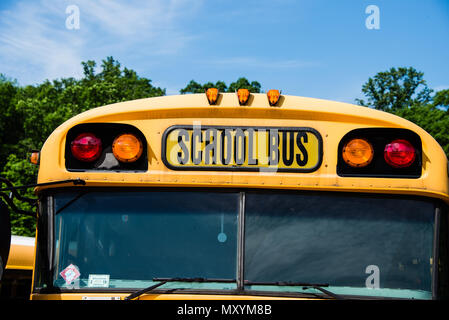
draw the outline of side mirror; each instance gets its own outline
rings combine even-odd
[[[0,199],[0,280],[2,277],[4,269],[5,270],[9,254],[11,238],[11,231],[10,216],[8,208],[6,204]]]

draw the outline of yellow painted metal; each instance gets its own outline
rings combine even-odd
[[[265,296],[243,295],[217,295],[195,294],[144,294],[136,300],[311,300],[308,298],[297,298],[283,297]],[[101,299],[105,300],[119,297],[121,301],[130,293],[94,293],[66,293],[62,294],[31,294],[31,300],[82,300],[88,298],[95,299]]]
[[[283,96],[276,108],[270,107],[265,94],[254,94],[247,106],[240,106],[236,95],[231,93],[222,93],[216,105],[209,105],[205,94],[178,95],[143,99],[119,103],[93,109],[76,116],[59,126],[49,137],[42,148],[38,179],[39,183],[78,178],[85,180],[88,186],[165,186],[188,187],[230,187],[336,191],[389,193],[419,195],[439,198],[449,203],[447,161],[445,153],[433,137],[415,124],[389,113],[349,104],[331,101],[293,96]],[[252,172],[206,171],[179,171],[171,170],[165,166],[161,159],[162,145],[162,137],[166,129],[174,125],[199,126],[236,126],[283,127],[309,127],[319,131],[323,140],[323,160],[319,169],[310,173],[276,172],[256,171]],[[418,179],[339,177],[336,172],[338,143],[345,134],[353,129],[370,127],[406,128],[415,132],[421,137],[423,153],[423,175]],[[143,173],[93,172],[70,172],[65,169],[65,140],[68,130],[77,124],[98,122],[124,123],[133,125],[145,135],[148,143],[148,171]]]
[[[33,270],[34,265],[35,247],[34,243],[35,239],[28,237],[24,237],[12,236],[11,243],[10,251],[6,267],[6,269],[23,270]]]

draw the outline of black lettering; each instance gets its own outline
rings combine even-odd
[[[202,132],[200,128],[194,128],[193,131],[192,135],[191,148],[191,156],[192,162],[196,165],[200,164],[202,160],[202,153],[201,149],[202,137]],[[196,152],[196,143],[197,139],[199,142],[199,147],[200,151]]]
[[[177,157],[178,163],[183,164],[187,164],[189,157],[189,151],[185,143],[184,144],[183,136],[186,142],[190,141],[189,140],[189,133],[186,131],[188,130],[180,129],[178,135],[178,144],[182,151],[178,152]]]
[[[302,142],[308,143],[308,137],[306,132],[298,132],[298,134],[296,138],[296,142],[298,147],[302,154],[302,160],[301,158],[301,154],[297,154],[296,157],[296,161],[299,166],[304,166],[307,164],[308,160],[308,154],[306,149]],[[303,142],[301,140],[302,137]]]
[[[225,129],[223,133],[222,131],[221,138],[221,161],[223,165],[227,165],[230,164],[232,157],[232,139],[231,130],[227,129]]]
[[[254,129],[250,128],[247,130],[248,134],[248,165],[256,165],[258,164],[258,160],[256,159],[254,159],[253,151],[254,141],[254,136],[255,132]]]
[[[218,134],[217,129],[211,128],[212,129],[207,129],[205,133],[205,142],[206,144],[204,149],[205,163],[206,164],[210,164],[211,152],[212,154],[212,164],[216,165],[217,151],[216,153],[217,145],[217,136]],[[213,139],[211,140],[211,135]]]
[[[276,129],[270,129],[269,134],[269,165],[278,165],[279,163],[279,137],[278,130]]]
[[[294,160],[294,132],[290,131],[283,131],[282,134],[282,144],[283,148],[282,149],[282,153],[283,163],[287,166],[291,166]],[[289,146],[287,151],[287,141],[288,139],[288,144]],[[289,137],[287,138],[287,134]],[[288,157],[287,155],[288,152]]]
[[[235,148],[234,153],[234,159],[236,164],[239,165],[243,165],[245,161],[246,151],[245,149],[246,145],[246,137],[242,129],[238,128],[235,131],[234,144]]]

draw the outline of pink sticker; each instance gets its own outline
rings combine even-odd
[[[60,272],[60,274],[63,278],[65,281],[67,285],[71,283],[75,280],[79,278],[80,274],[78,267],[72,264],[70,264],[70,265]]]

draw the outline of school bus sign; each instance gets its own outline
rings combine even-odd
[[[319,133],[312,128],[296,127],[285,128],[275,127],[184,126],[177,125],[167,129],[163,135],[162,148],[162,159],[167,167],[174,170],[220,170],[243,171],[257,171],[266,168],[274,168],[278,171],[291,172],[312,172],[319,168],[322,158],[322,139]]]

